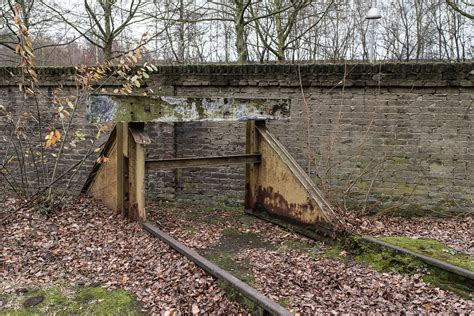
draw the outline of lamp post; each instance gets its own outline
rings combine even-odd
[[[368,20],[369,26],[369,60],[373,62],[374,62],[376,58],[376,26],[377,20],[381,18],[382,16],[380,11],[376,6],[376,1],[374,1],[374,3],[367,13],[366,16],[366,20]]]

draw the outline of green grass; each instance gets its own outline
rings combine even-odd
[[[430,239],[415,239],[403,236],[392,236],[390,237],[381,237],[379,239],[394,245],[402,247],[424,255],[430,256],[432,257],[469,270],[474,272],[474,257],[461,252],[459,252],[438,241]]]
[[[14,316],[33,315],[133,315],[142,315],[144,314],[134,296],[129,292],[119,289],[111,291],[98,287],[89,287],[77,289],[61,289],[57,288],[43,289],[30,289],[24,294],[13,294],[1,297],[6,302],[13,303],[20,308],[0,311],[0,315],[10,315]],[[30,298],[40,296],[44,298],[42,302],[36,306],[26,307],[23,306],[24,302]]]

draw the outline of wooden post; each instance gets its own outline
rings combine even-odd
[[[128,146],[128,184],[129,188],[128,213],[129,219],[133,221],[146,221],[145,206],[145,187],[144,183],[145,177],[145,156],[144,143],[141,141],[137,141],[144,129],[144,123],[129,123]]]
[[[258,166],[257,164],[246,164],[246,173],[245,196],[245,206],[246,212],[251,213],[255,209],[256,203],[257,190]],[[257,121],[251,120],[246,122],[246,154],[258,154],[258,143],[256,126],[265,126],[265,121]]]
[[[128,123],[124,122],[119,122],[116,124],[117,158],[117,189],[117,200],[116,211],[124,216],[127,216],[126,207],[127,181],[126,177],[128,173],[126,160],[128,156]]]

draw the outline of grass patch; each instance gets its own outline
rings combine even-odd
[[[88,288],[70,289],[61,289],[57,288],[43,289],[29,289],[23,294],[12,294],[1,298],[6,302],[10,303],[18,308],[0,311],[0,315],[10,315],[14,316],[33,315],[50,315],[54,314],[65,315],[144,315],[139,304],[131,293],[120,289],[109,291],[103,288],[97,287],[86,287]],[[33,306],[25,307],[25,302],[34,300],[36,299],[41,302]]]
[[[408,249],[421,254],[427,255],[432,257],[469,270],[474,272],[474,257],[461,252],[459,252],[438,241],[430,239],[415,239],[403,236],[391,236],[389,237],[381,237],[379,239],[394,245]]]

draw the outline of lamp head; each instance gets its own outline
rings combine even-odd
[[[371,7],[373,8],[370,8],[366,15],[366,19],[372,20],[379,19],[382,17],[379,9],[375,7]]]

